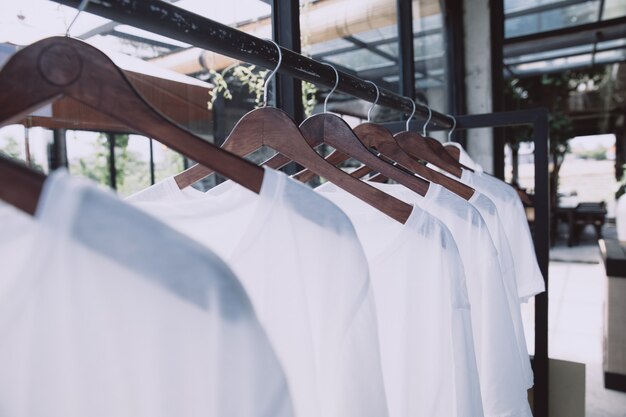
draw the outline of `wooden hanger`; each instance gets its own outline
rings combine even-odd
[[[454,146],[444,146],[445,151],[453,158],[457,161],[460,161],[460,156],[461,154],[460,149]]]
[[[389,130],[380,125],[367,122],[354,128],[354,132],[365,145],[376,150],[386,157],[430,181],[441,185],[468,201],[474,193],[474,189],[445,175],[431,169],[416,161],[404,152],[397,143]],[[409,123],[415,112],[415,104],[413,101],[413,112],[407,120],[406,127],[407,131],[409,128]],[[351,174],[354,176],[367,173],[362,171],[357,170]],[[371,179],[377,180],[381,180],[380,176],[376,176]]]
[[[413,207],[351,176],[324,160],[311,146],[318,141],[309,143],[294,121],[284,111],[271,107],[262,107],[246,114],[235,126],[225,142],[224,147],[235,154],[243,156],[250,154],[264,146],[268,146],[293,161],[308,168],[316,174],[328,180],[391,217],[403,223],[408,219]],[[265,96],[267,93],[267,86],[282,62],[282,54],[279,46],[275,44],[279,52],[278,65],[268,77],[265,84]],[[200,171],[199,168],[194,175]]]
[[[397,133],[394,137],[399,146],[410,156],[415,159],[430,163],[460,178],[462,173],[461,168],[451,163],[437,154],[429,144],[426,138],[426,128],[432,117],[432,110],[428,106],[429,116],[423,128],[422,134],[408,130],[403,132]]]
[[[220,149],[175,124],[153,108],[133,87],[119,68],[101,51],[81,41],[67,37],[53,37],[36,42],[13,55],[0,72],[0,125],[20,120],[34,110],[62,96],[68,96],[120,122],[136,131],[158,140],[171,148],[212,168],[216,171],[255,192],[259,193],[263,179],[264,170],[252,163]]]
[[[18,162],[0,155],[0,195],[0,199],[31,215],[35,214],[44,183],[46,179],[45,175],[29,168]]]
[[[365,147],[356,134],[344,120],[332,113],[321,113],[309,117],[300,125],[300,129],[305,137],[321,139],[323,143],[330,145],[340,153],[342,158],[349,156],[359,161],[374,170],[401,184],[422,196],[426,194],[429,186],[429,182],[397,167],[378,157]],[[368,121],[372,109],[376,103],[368,111]],[[377,92],[379,97],[379,90],[374,83]]]
[[[370,123],[365,123],[356,127],[354,131],[362,142],[367,146],[376,150],[390,159],[430,181],[443,186],[466,200],[470,199],[474,193],[474,189],[464,184],[434,170],[414,160],[402,150],[394,139],[393,135],[387,129],[382,126]]]
[[[453,158],[443,145],[442,143],[435,139],[431,137],[425,137],[426,141],[433,151],[438,156],[443,160],[450,164],[459,168],[468,170],[474,172],[472,169],[460,163],[459,158]],[[456,127],[456,119],[454,116],[450,115],[453,120],[453,125],[451,129],[448,133],[448,142],[452,141],[451,136],[454,131]]]

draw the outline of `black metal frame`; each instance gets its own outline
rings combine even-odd
[[[523,110],[472,115],[456,116],[458,130],[492,127],[501,127],[521,125],[532,125],[533,129],[535,186],[535,217],[533,238],[538,262],[545,281],[546,291],[535,297],[535,351],[533,366],[535,375],[534,396],[534,417],[549,417],[549,376],[548,343],[548,275],[550,240],[550,228],[549,151],[549,140],[548,109],[529,109]],[[403,131],[405,127],[404,121],[384,124],[393,132]],[[414,130],[421,129],[421,124],[413,121],[409,128]],[[435,128],[431,130],[446,130],[441,128]]]
[[[505,24],[504,13],[504,0],[490,0],[490,24],[491,80],[492,112],[500,112],[505,110],[503,58],[503,48]],[[504,155],[505,143],[505,134],[503,128],[494,128],[492,145],[493,147],[493,155]],[[504,158],[494,158],[493,165],[493,174],[500,179],[504,178]]]
[[[397,0],[397,12],[399,51],[403,51],[399,55],[399,73],[400,79],[398,93],[413,99],[415,98],[415,72],[413,32],[413,23],[412,0]]]
[[[300,39],[299,0],[273,0],[272,26],[274,39],[279,45],[299,54],[301,51]],[[286,75],[280,74],[277,77],[276,88],[277,105],[293,117],[296,122],[299,123],[304,120],[304,108],[302,100],[302,83],[300,79]]]

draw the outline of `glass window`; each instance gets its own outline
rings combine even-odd
[[[22,161],[30,167],[45,173],[49,172],[47,149],[52,139],[51,132],[41,128],[26,128],[22,125],[11,125],[0,128],[0,154]]]
[[[515,14],[505,19],[505,37],[515,37],[529,34],[585,24],[597,21],[600,1],[587,1],[583,3],[530,14],[519,15]]]
[[[448,108],[447,95],[446,68],[446,43],[443,32],[443,19],[438,2],[413,1],[414,56],[415,62],[415,85],[418,98],[425,99],[432,108],[444,111]]]
[[[336,65],[340,69],[346,70],[362,78],[370,80],[389,89],[397,91],[399,69],[398,64],[397,17],[397,6],[395,0],[379,0],[367,2],[361,7],[355,7],[354,1],[348,0],[326,1],[301,1],[300,15],[302,52],[311,55],[316,59]],[[330,98],[330,109],[338,110],[341,102],[345,105],[346,97],[338,94]],[[364,117],[368,107],[361,104],[351,107]],[[312,86],[317,90],[328,90],[327,86]],[[346,99],[354,101],[354,97]]]
[[[619,18],[620,17],[626,16],[626,2],[623,0],[605,0],[603,13],[602,18],[603,20]]]
[[[116,188],[119,195],[125,197],[146,188],[152,184],[151,180],[150,151],[150,139],[143,136],[123,134],[124,135],[115,135],[115,157],[116,179]]]
[[[103,133],[79,131],[66,131],[66,137],[67,153],[69,169],[70,173],[88,178],[100,184],[111,187],[113,186],[111,175],[111,158],[109,137]]]

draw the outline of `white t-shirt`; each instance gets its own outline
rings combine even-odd
[[[171,177],[151,188],[152,197],[162,194],[162,201],[147,201],[141,195],[129,198],[139,207],[151,213],[212,249],[224,259],[242,281],[268,334],[287,375],[296,415],[305,417],[387,416],[387,408],[381,370],[375,310],[366,259],[352,223],[339,208],[307,187],[277,171],[266,168],[260,194],[255,194],[230,180],[195,198],[188,198],[191,192],[183,196]]]
[[[59,171],[47,179],[36,217],[24,231],[28,238],[1,247],[0,264],[14,264],[16,254],[23,252],[29,255],[11,275],[1,274],[0,314],[0,414],[13,417],[156,416],[294,416],[284,373],[242,287],[225,264],[207,249],[95,186]]]
[[[456,147],[459,151],[459,162],[469,168],[475,171],[479,172],[483,172],[482,166],[474,161],[460,144],[455,142],[447,142],[442,144],[445,146]]]
[[[476,354],[485,416],[492,417],[514,417],[531,415],[526,393],[526,380],[520,361],[520,355],[497,253],[484,220],[473,206],[455,194],[439,185],[431,183],[425,198],[398,184],[370,183],[374,186],[406,202],[416,204],[437,217],[449,228],[458,247],[464,266],[470,304]]]
[[[363,245],[369,264],[378,320],[383,369],[390,417],[483,416],[481,396],[472,336],[470,310],[462,262],[452,235],[442,223],[419,207],[414,207],[411,215],[404,225],[392,219],[331,183],[326,183],[315,190],[342,208],[351,219]]]
[[[507,238],[496,208],[493,202],[486,196],[476,191],[470,199],[469,203],[476,208],[485,222],[497,251],[504,284],[516,336],[520,359],[526,382],[526,387],[531,388],[534,383],[534,378],[524,332],[524,327],[519,300],[519,296],[516,281],[513,257]]]
[[[495,204],[501,219],[507,219],[502,224],[514,257],[514,261],[519,298],[524,302],[535,295],[545,291],[545,283],[537,262],[535,251],[524,208],[515,190],[503,182],[487,174],[463,170],[461,181],[465,183],[490,198]]]

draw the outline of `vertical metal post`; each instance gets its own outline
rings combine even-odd
[[[490,26],[491,58],[491,67],[492,111],[497,112],[504,111],[504,87],[503,64],[504,24],[504,4],[503,0],[490,0]],[[503,128],[493,128],[493,135],[494,174],[497,178],[504,179],[504,156],[505,140]]]
[[[466,98],[465,69],[464,24],[463,15],[463,2],[456,0],[443,0],[443,25],[445,32],[446,58],[446,71],[448,106],[448,112],[455,115],[461,115],[467,113]],[[460,143],[464,148],[466,145],[466,134],[465,130],[460,130],[454,134],[454,140]]]
[[[549,168],[549,136],[548,113],[545,109],[534,121],[533,130],[533,137],[535,148],[534,158],[535,180],[535,215],[534,242],[538,263],[545,280],[546,292],[535,297],[535,345],[534,368],[535,377],[534,396],[534,417],[549,417],[549,370],[548,347],[548,278],[550,235],[550,193]]]
[[[280,45],[297,53],[301,53],[300,31],[299,0],[272,0],[272,16],[273,36],[275,41]],[[279,73],[276,76],[275,89],[277,101],[276,105],[293,117],[298,124],[304,120],[304,107],[302,99],[302,80]],[[301,169],[296,163],[291,163],[282,169],[286,174],[291,175],[296,173]]]
[[[272,0],[272,16],[273,36],[275,41],[280,45],[297,53],[301,53],[300,36],[299,5],[299,0]],[[285,75],[278,73],[276,79],[276,89],[277,105],[293,117],[298,124],[304,119],[304,109],[302,99],[302,87],[301,80]]]
[[[48,149],[49,167],[51,171],[61,167],[68,167],[66,133],[66,129],[53,129],[53,140],[51,145]]]
[[[109,147],[109,183],[110,187],[116,190],[117,189],[116,178],[115,154],[115,145],[116,139],[115,134],[110,133],[106,133],[106,135]]]
[[[153,145],[153,141],[150,137],[148,140],[149,142],[149,156],[150,180],[150,184],[153,185],[155,184],[155,169],[154,158]]]
[[[398,59],[400,64],[399,71],[400,80],[399,83],[399,93],[412,99],[415,98],[415,79],[413,23],[412,0],[397,0],[398,41],[399,53]]]

